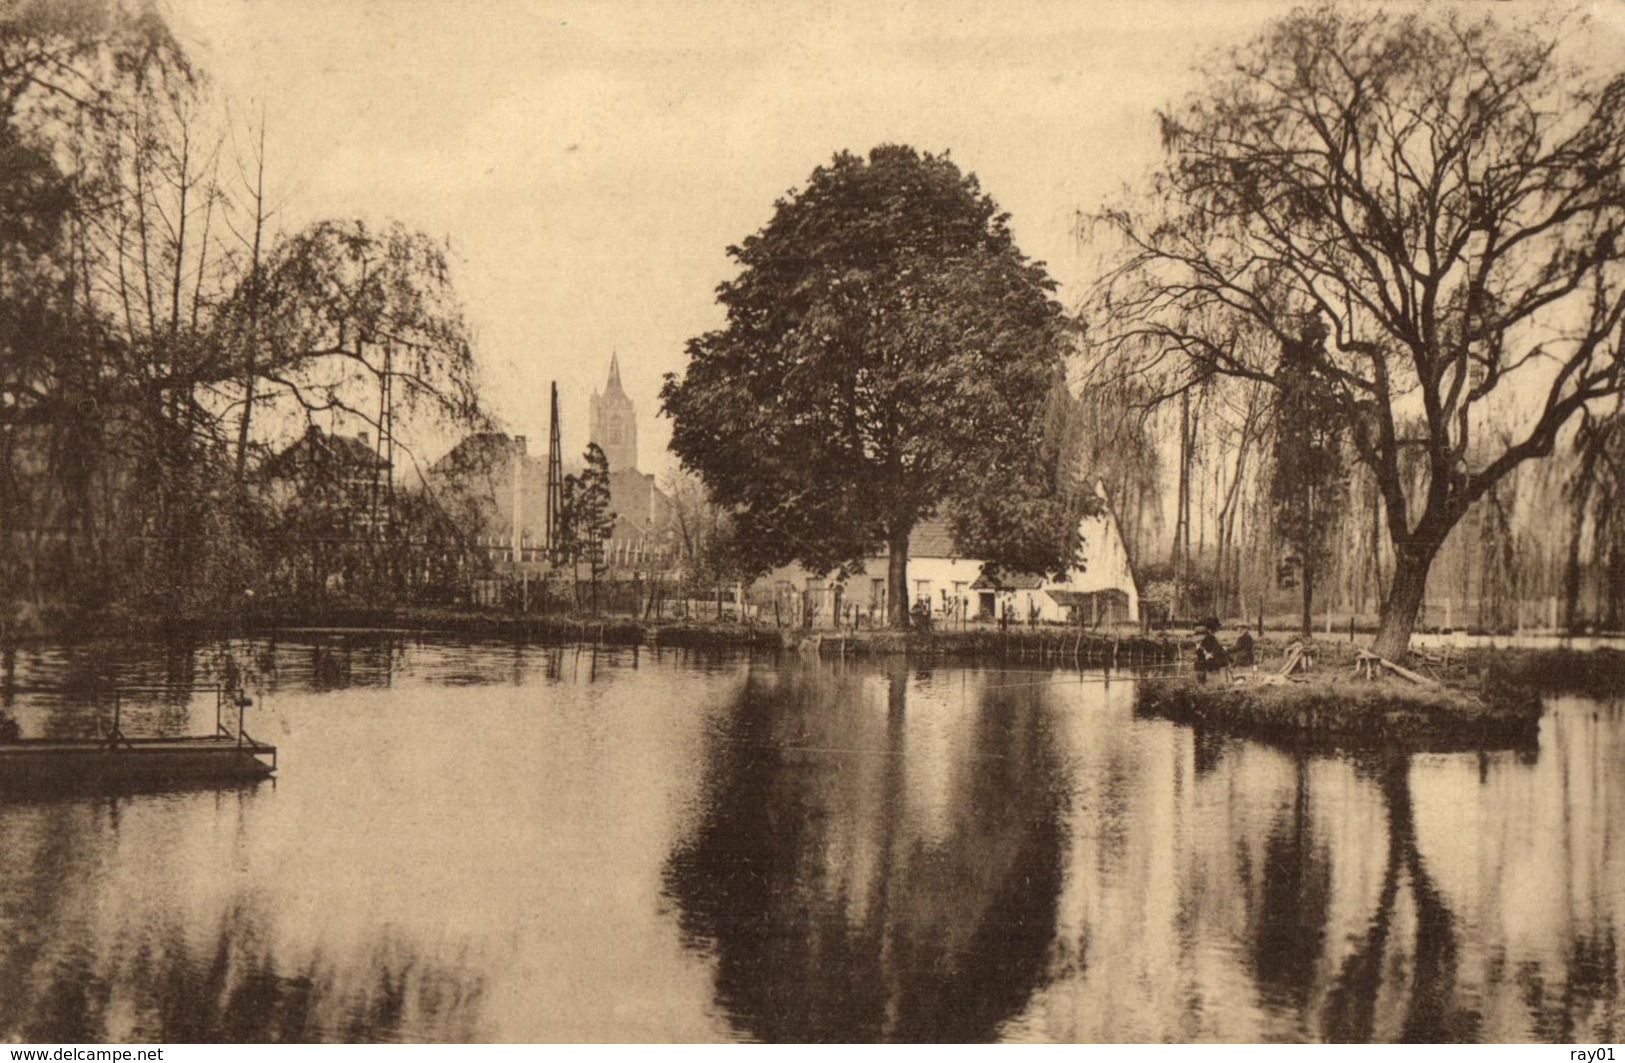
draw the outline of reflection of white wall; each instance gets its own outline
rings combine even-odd
[[[910,678],[903,738],[905,805],[910,837],[927,846],[947,844],[956,828],[954,798],[969,787],[966,771],[973,761],[977,719],[982,712],[986,673],[957,670]]]

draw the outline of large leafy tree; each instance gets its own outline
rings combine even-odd
[[[1466,511],[1522,462],[1551,453],[1562,427],[1583,410],[1612,400],[1622,382],[1619,348],[1625,308],[1625,76],[1595,76],[1565,60],[1559,34],[1444,9],[1394,15],[1379,7],[1326,5],[1294,12],[1213,65],[1203,91],[1162,116],[1167,159],[1156,176],[1154,208],[1107,212],[1103,219],[1127,248],[1126,262],[1103,286],[1101,340],[1110,351],[1148,366],[1178,365],[1173,391],[1208,373],[1232,374],[1279,386],[1285,381],[1270,355],[1314,318],[1330,332],[1312,367],[1381,491],[1395,565],[1374,649],[1390,658],[1405,653],[1440,544]],[[1490,433],[1491,410],[1514,427],[1503,440]],[[1238,343],[1261,329],[1277,344]],[[1424,474],[1413,481],[1403,473],[1418,458]],[[1401,431],[1413,417],[1422,431]]]
[[[673,449],[734,517],[736,553],[757,569],[796,560],[817,571],[856,569],[883,545],[887,550],[891,624],[906,627],[908,535],[920,520],[947,508],[965,553],[1016,569],[1057,570],[1071,565],[1077,545],[1076,505],[1089,495],[1073,490],[1063,446],[1046,442],[1044,427],[1068,345],[1067,325],[1043,265],[1027,260],[1015,245],[1006,216],[949,158],[883,145],[864,157],[844,152],[813,172],[805,188],[778,202],[771,221],[730,251],[741,272],[717,290],[728,324],[689,341],[687,374],[668,376],[662,395],[664,411],[673,419]]]

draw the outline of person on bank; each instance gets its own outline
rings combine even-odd
[[[1220,626],[1218,620],[1210,617],[1199,622],[1196,628],[1198,639],[1195,661],[1195,671],[1199,682],[1205,683],[1209,675],[1227,673],[1231,663],[1229,655],[1216,636]]]
[[[1252,668],[1255,664],[1255,641],[1244,623],[1237,638],[1230,651],[1231,664],[1235,667],[1246,668]]]
[[[916,601],[913,607],[912,612],[916,628],[921,634],[929,634],[931,626],[931,607],[928,598],[922,595]]]

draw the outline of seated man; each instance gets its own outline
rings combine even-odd
[[[1208,618],[1200,622],[1195,629],[1198,639],[1195,661],[1195,669],[1198,680],[1205,683],[1209,674],[1227,672],[1231,664],[1229,655],[1217,638],[1218,622],[1216,618]]]
[[[1252,668],[1255,663],[1255,642],[1244,623],[1240,632],[1230,652],[1231,661],[1234,666]]]
[[[922,594],[916,601],[913,607],[912,612],[917,630],[922,633],[929,633],[931,626],[931,608],[929,599]]]

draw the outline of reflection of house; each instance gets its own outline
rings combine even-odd
[[[963,556],[955,546],[947,520],[922,521],[910,535],[908,574],[911,603],[927,600],[937,621],[992,620],[1006,614],[1018,620],[1099,625],[1139,621],[1139,595],[1125,544],[1110,509],[1098,517],[1085,518],[1081,525],[1085,566],[1059,581],[1029,574],[1007,573],[997,577],[984,574],[985,562]],[[750,599],[763,617],[775,616],[782,621],[802,621],[808,613],[818,622],[831,623],[854,608],[860,616],[880,622],[886,615],[886,556],[882,552],[868,560],[862,573],[845,579],[815,576],[794,564],[771,571],[751,588]]]

